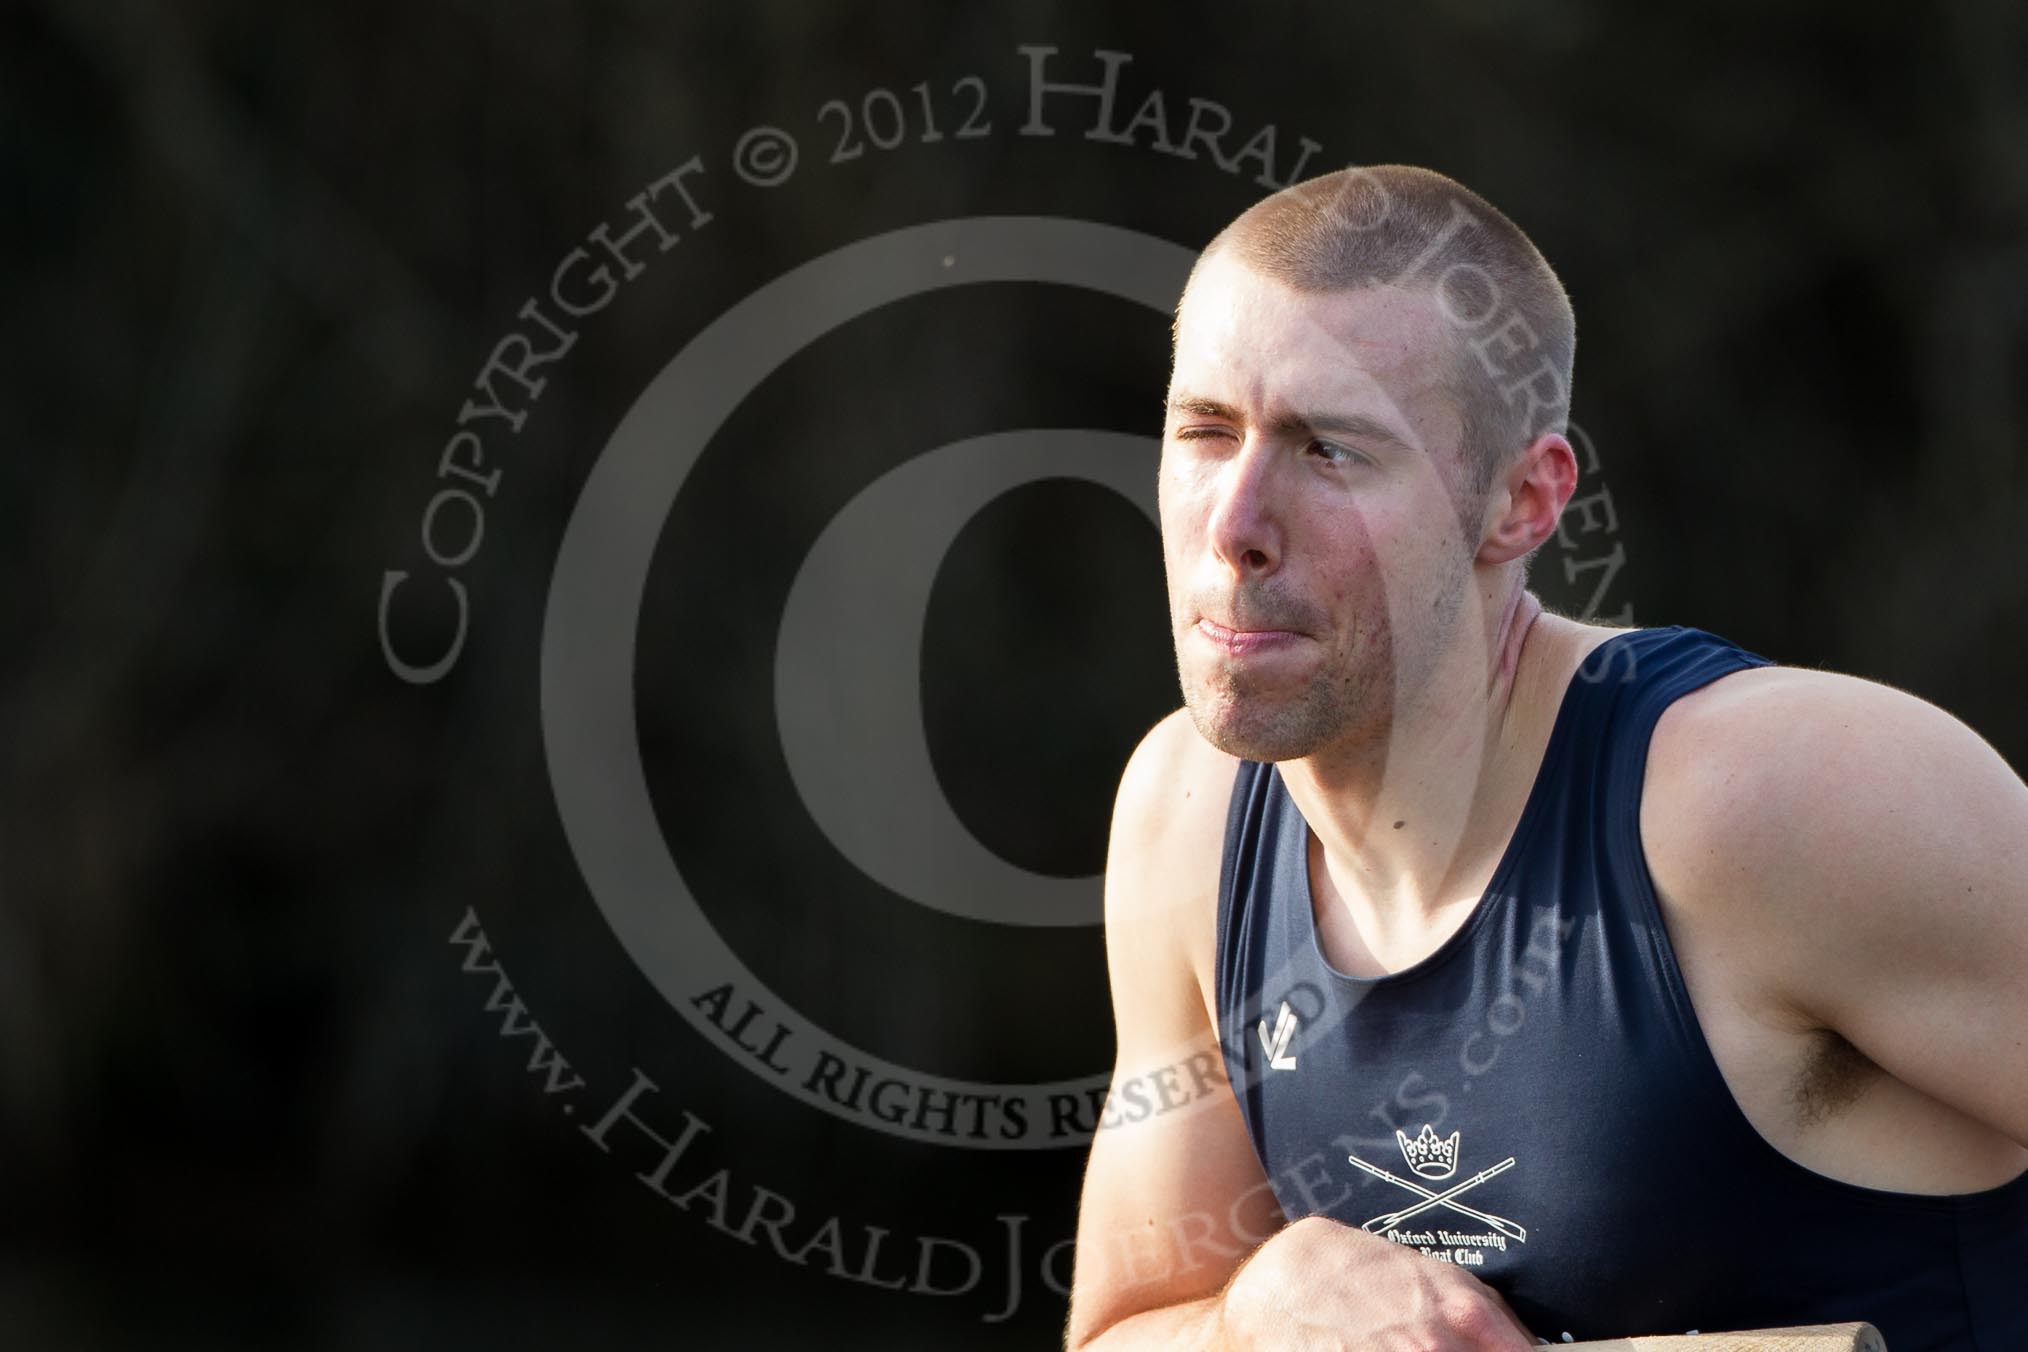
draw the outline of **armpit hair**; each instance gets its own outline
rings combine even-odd
[[[1857,1101],[1881,1073],[1877,1065],[1838,1033],[1827,1029],[1817,1033],[1818,1045],[1798,1074],[1791,1092],[1791,1103],[1798,1121],[1805,1125],[1816,1125],[1835,1117]]]

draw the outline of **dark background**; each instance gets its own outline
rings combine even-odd
[[[1266,189],[1205,162],[1083,140],[1087,103],[1051,103],[1054,137],[1023,139],[1030,43],[1060,48],[1052,78],[1096,79],[1096,47],[1131,52],[1121,121],[1151,88],[1225,104],[1242,138],[1263,123],[1322,143],[1310,173],[1348,162],[1427,163],[1472,185],[1527,229],[1564,276],[1580,319],[1574,414],[1597,446],[1628,558],[1604,609],[1711,629],[1785,662],[1858,672],[1934,699],[2028,766],[2023,378],[2028,372],[2028,36],[2018,6],[1480,4],[1178,7],[543,6],[468,2],[401,5],[27,4],[0,17],[0,203],[4,203],[6,666],[0,728],[0,1336],[16,1346],[543,1346],[557,1344],[1047,1346],[1063,1307],[1033,1282],[1015,1319],[987,1324],[1004,1287],[951,1298],[867,1290],[741,1244],[659,1200],[547,1103],[445,939],[471,908],[542,1026],[609,1098],[638,1064],[711,1125],[714,1159],[822,1214],[991,1245],[1003,1212],[1050,1241],[1070,1234],[1081,1151],[1005,1156],[916,1146],[820,1116],[731,1065],[664,1005],[605,931],[561,835],[543,764],[535,686],[544,589],[565,521],[602,442],[648,378],[713,316],[793,265],[880,231],[956,215],[1054,214],[1127,226],[1195,248]],[[799,353],[723,428],[665,530],[643,617],[642,720],[659,810],[721,934],[810,1014],[902,1061],[947,1074],[1034,1080],[1101,1070],[1111,1049],[1097,931],[1004,932],[925,913],[849,876],[787,800],[766,710],[768,645],[792,563],[841,500],[878,471],[955,438],[1028,425],[1157,432],[1167,344],[1161,317],[1089,295],[1007,285],[896,304]],[[1007,858],[1050,873],[1098,869],[1113,781],[1138,733],[1174,703],[1154,533],[1115,498],[1058,482],[1018,490],[979,514],[940,572],[927,629],[922,693],[938,771],[961,817]],[[584,234],[693,153],[720,213],[595,319],[512,449],[472,565],[472,641],[447,680],[417,689],[390,674],[374,631],[381,572],[413,565],[436,457],[485,354]],[[974,75],[990,89],[993,133],[824,164],[823,100]],[[796,130],[806,161],[782,188],[749,188],[724,169],[731,143],[760,121]]]

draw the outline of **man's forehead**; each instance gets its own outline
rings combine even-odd
[[[1288,408],[1328,402],[1349,406],[1417,401],[1426,393],[1446,394],[1450,357],[1445,330],[1430,294],[1386,287],[1329,293],[1301,293],[1235,264],[1213,270],[1209,265],[1193,280],[1179,312],[1172,389],[1273,415]]]
[[[1192,280],[1179,309],[1176,334],[1176,362],[1179,373],[1190,368],[1250,371],[1308,385],[1347,378],[1352,384],[1397,383],[1404,377],[1415,386],[1441,376],[1450,356],[1450,338],[1432,292],[1387,286],[1323,293],[1302,293],[1233,261],[1213,257]]]

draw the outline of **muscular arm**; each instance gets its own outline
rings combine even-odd
[[[1675,917],[1706,934],[1702,949],[1717,952],[1795,1028],[1833,1032],[1894,1079],[1966,1120],[1940,1123],[1979,1160],[1980,1177],[1989,1184],[2028,1166],[2028,787],[1987,744],[1956,720],[1912,696],[1867,682],[1827,673],[1776,669],[1733,677],[1671,709],[1656,732],[1643,830],[1657,884],[1678,898]]]
[[[1407,1345],[1459,1352],[1526,1352],[1530,1340],[1494,1292],[1460,1270],[1331,1220],[1313,1216],[1285,1226],[1224,1075],[1210,996],[1217,886],[1227,808],[1237,763],[1204,744],[1180,712],[1149,733],[1126,768],[1115,810],[1106,881],[1107,949],[1118,1045],[1112,1109],[1094,1136],[1081,1201],[1067,1347],[1074,1349],[1283,1347],[1326,1349],[1376,1346],[1391,1335]],[[1204,1093],[1192,1064],[1215,1072]]]
[[[1210,1095],[1129,1122],[1123,1109],[1095,1133],[1081,1198],[1068,1346],[1078,1348],[1211,1345],[1218,1293],[1250,1249],[1281,1226],[1281,1218],[1223,1074],[1206,998],[1224,817],[1236,762],[1203,745],[1178,714],[1148,734],[1127,766],[1117,799],[1107,862],[1105,920],[1117,1049],[1111,1099],[1124,1109],[1130,1088],[1207,1055],[1221,1078]]]

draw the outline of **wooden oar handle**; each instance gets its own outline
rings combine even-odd
[[[1652,1336],[1558,1345],[1569,1352],[1887,1352],[1882,1336],[1868,1323],[1847,1323],[1832,1325],[1690,1335]]]

